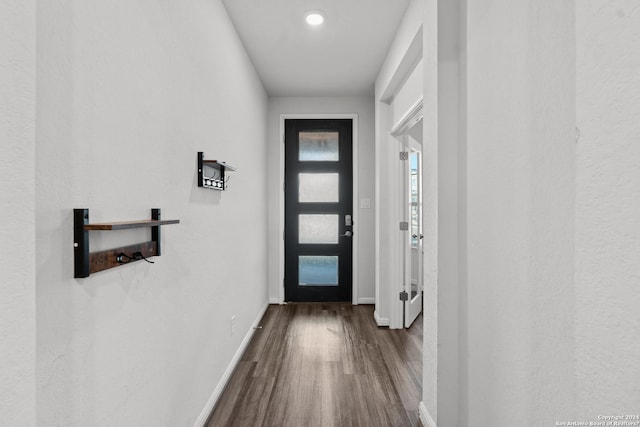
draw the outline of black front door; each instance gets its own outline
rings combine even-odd
[[[285,124],[285,300],[295,302],[336,301],[351,301],[352,291],[352,119],[286,119]]]

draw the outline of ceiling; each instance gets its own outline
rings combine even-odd
[[[410,0],[222,0],[259,75],[269,96],[339,96],[373,94],[373,87],[376,77]],[[320,28],[310,28],[304,21],[305,13],[311,10],[321,10],[327,17]]]

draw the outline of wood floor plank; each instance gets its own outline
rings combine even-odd
[[[232,425],[233,420],[237,412],[236,407],[247,388],[247,379],[251,377],[251,374],[254,368],[254,364],[250,363],[240,362],[237,366],[228,383],[216,406],[216,411],[210,419],[209,425],[214,426],[221,426]]]
[[[332,303],[276,305],[270,306],[261,321],[262,329],[257,329],[208,422],[207,427],[298,427],[302,426],[335,427],[359,427],[420,426],[417,410],[421,395],[422,357],[422,317],[408,330],[391,330],[377,327],[373,319],[373,306]]]

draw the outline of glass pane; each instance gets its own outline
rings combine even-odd
[[[414,248],[418,246],[418,233],[419,229],[418,218],[418,206],[414,205],[410,207],[411,213],[411,244]]]
[[[339,215],[333,214],[303,214],[299,216],[299,243],[304,244],[334,244],[338,242]]]
[[[418,181],[419,175],[419,154],[413,151],[410,155],[410,188],[411,202],[410,206],[411,220],[411,243],[413,247],[418,247],[419,222],[418,212],[419,198],[419,185]]]
[[[410,166],[411,188],[410,187],[411,195],[411,202],[418,202],[418,171],[419,173],[418,166],[418,153],[411,153],[410,160]]]
[[[318,286],[338,286],[338,256],[299,256],[299,286],[305,286],[309,285]]]
[[[339,202],[339,173],[299,173],[299,202]]]
[[[338,132],[299,132],[299,161],[339,161],[339,147]]]

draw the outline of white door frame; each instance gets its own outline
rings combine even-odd
[[[419,97],[391,129],[390,135],[397,139],[401,151],[405,145],[402,141],[406,136],[407,132],[417,123],[423,119],[423,96],[422,93]],[[397,256],[390,261],[398,263],[398,267],[391,270],[397,273],[397,280],[392,282],[392,290],[391,295],[396,296],[405,290],[404,283],[402,279],[404,271],[406,267],[404,257],[400,255],[405,251],[405,242],[401,231],[398,231],[398,236],[394,246],[397,246]],[[405,323],[404,312],[405,303],[392,297],[389,326],[393,328],[404,328]],[[403,197],[400,197],[398,201],[397,217],[393,221],[394,224],[399,224],[400,221],[405,221],[404,212]],[[405,185],[399,174],[397,174],[398,179],[399,191],[403,191]],[[423,188],[423,183],[421,182],[419,187]],[[425,178],[421,173],[421,179]],[[425,255],[419,254],[420,258]]]
[[[279,228],[278,233],[279,239],[278,264],[280,285],[278,295],[279,303],[283,305],[285,298],[285,290],[284,286],[285,266],[284,232],[285,222],[285,195],[284,190],[285,168],[285,129],[284,125],[286,119],[352,119],[352,128],[353,176],[352,180],[353,190],[353,205],[352,216],[353,220],[352,275],[352,303],[357,306],[358,296],[358,258],[359,236],[359,210],[358,177],[359,173],[358,164],[358,113],[333,113],[313,114],[285,113],[280,115],[280,123],[279,128],[280,132],[279,165],[279,175],[280,191],[278,192]]]
[[[401,180],[404,184],[402,201],[403,205],[402,216],[408,223],[409,227],[403,239],[404,259],[404,290],[408,295],[408,300],[404,302],[404,328],[410,327],[422,311],[423,275],[424,254],[422,234],[423,236],[422,221],[422,175],[422,144],[407,134],[403,134],[403,151],[408,152],[408,157],[403,166]],[[410,162],[413,153],[419,153],[417,189],[419,198],[417,202],[418,212],[417,246],[412,245],[412,241],[411,192],[411,167]],[[417,267],[415,285],[417,289],[416,297],[412,299],[413,273],[413,268]],[[415,267],[414,262],[418,263]]]

